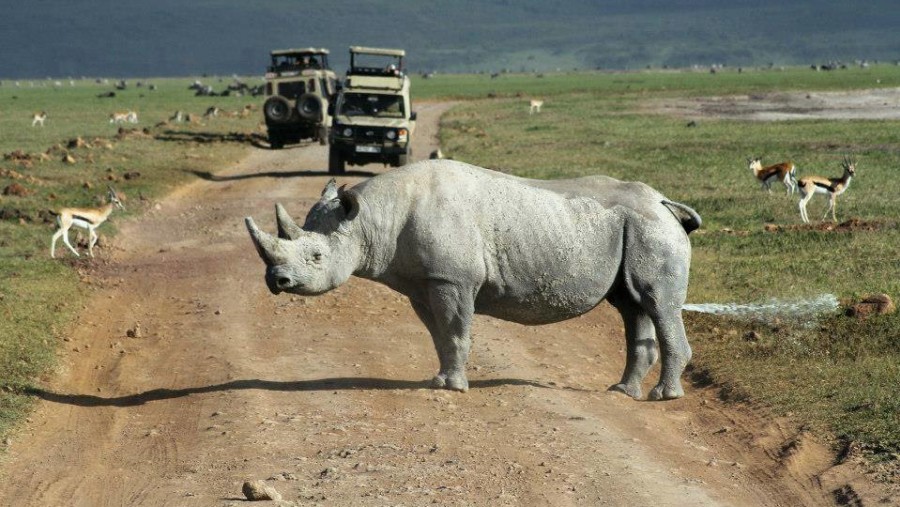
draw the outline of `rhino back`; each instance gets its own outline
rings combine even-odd
[[[377,278],[413,298],[425,280],[444,280],[471,287],[477,292],[475,311],[522,323],[542,323],[563,320],[590,310],[608,293],[621,267],[623,255],[623,233],[625,221],[665,221],[649,203],[662,196],[643,184],[625,183],[607,177],[591,177],[574,180],[540,181],[515,177],[458,162],[444,161],[425,161],[386,173],[355,187],[364,203],[360,214],[374,254],[378,258]]]

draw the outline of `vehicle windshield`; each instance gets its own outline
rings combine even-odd
[[[359,93],[344,93],[338,112],[339,115],[354,116],[366,116],[396,118],[405,118],[405,113],[403,96],[399,95],[371,94]]]

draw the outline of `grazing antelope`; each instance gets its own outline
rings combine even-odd
[[[213,118],[218,117],[220,110],[218,107],[214,106],[210,106],[206,111],[203,116],[205,118]]]
[[[128,111],[124,112],[115,112],[110,114],[109,119],[109,124],[117,124],[126,122],[133,123],[138,123],[138,118],[137,113],[133,111]]]
[[[96,208],[63,208],[55,212],[58,228],[52,236],[51,251],[51,258],[55,258],[55,246],[57,240],[61,235],[66,246],[78,257],[81,257],[69,241],[68,232],[71,227],[75,226],[89,230],[88,248],[90,257],[93,257],[92,249],[98,239],[95,229],[107,220],[114,208],[125,210],[124,206],[118,198],[117,194],[113,187],[109,187],[108,198],[109,202],[103,206]]]
[[[44,125],[44,121],[45,121],[47,117],[47,112],[43,111],[39,113],[34,113],[33,116],[32,127],[36,126],[38,123],[42,128]]]
[[[179,110],[177,110],[169,119],[169,121],[180,123],[184,121],[184,115],[183,111]]]
[[[544,102],[543,100],[538,100],[532,99],[530,102],[530,110],[529,114],[534,114],[535,112],[540,113]]]
[[[797,182],[796,175],[796,167],[793,162],[788,161],[766,167],[762,167],[761,158],[747,158],[748,166],[755,176],[761,183],[761,188],[766,190],[771,194],[771,183],[777,180],[782,182],[785,186],[788,195],[793,195],[796,189]]]
[[[836,212],[836,200],[849,186],[851,179],[855,174],[856,162],[845,156],[841,164],[843,171],[843,175],[839,178],[827,178],[816,176],[807,176],[803,177],[798,181],[798,185],[801,198],[799,203],[799,207],[801,218],[804,223],[809,223],[806,207],[812,196],[817,193],[825,195],[829,197],[829,204],[823,216],[823,221],[827,216],[829,211],[831,211],[833,221],[837,222],[835,214]]]

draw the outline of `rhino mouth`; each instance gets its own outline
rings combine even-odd
[[[291,277],[285,274],[282,270],[277,267],[271,267],[266,270],[265,280],[267,286],[272,294],[279,294],[283,292],[300,293],[304,292],[304,285]]]

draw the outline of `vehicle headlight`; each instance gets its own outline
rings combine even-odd
[[[351,137],[353,132],[351,128],[347,127],[342,132],[343,136],[347,137]]]
[[[390,131],[387,131],[386,136],[387,139],[392,141],[396,139],[397,135],[396,131],[392,130],[388,130]]]

